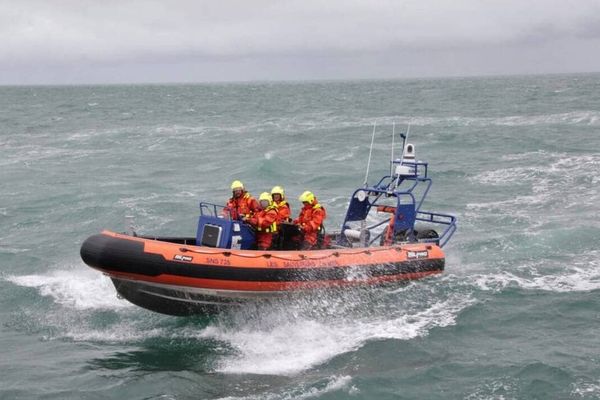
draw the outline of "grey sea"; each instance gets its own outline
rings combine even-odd
[[[373,81],[173,85],[0,87],[0,399],[600,399],[600,75],[594,74]],[[459,229],[445,249],[447,256],[445,274],[395,287],[374,288],[354,296],[318,296],[302,301],[251,306],[211,317],[172,317],[149,312],[118,298],[108,278],[84,265],[78,254],[84,238],[106,229],[126,231],[130,215],[138,233],[194,236],[201,200],[224,204],[232,180],[241,179],[255,196],[277,184],[285,187],[294,215],[299,209],[297,198],[304,190],[312,190],[328,210],[327,229],[339,229],[351,192],[363,184],[373,124],[377,125],[369,183],[388,171],[393,123],[397,134],[409,128],[418,159],[428,161],[434,183],[424,208],[457,215]]]

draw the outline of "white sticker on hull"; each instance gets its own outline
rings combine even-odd
[[[176,261],[190,262],[194,259],[193,258],[192,256],[181,255],[177,254],[172,258]]]
[[[428,258],[428,252],[427,250],[424,250],[420,251],[407,251],[407,258],[410,259],[415,259]]]

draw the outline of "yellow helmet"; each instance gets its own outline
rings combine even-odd
[[[269,202],[270,205],[272,200],[271,197],[271,195],[267,192],[262,192],[259,197],[259,201],[263,201],[264,200]]]
[[[244,186],[242,182],[238,180],[236,180],[232,182],[231,186],[231,190],[240,189],[244,190]]]
[[[302,202],[307,202],[311,204],[314,202],[315,198],[315,197],[313,193],[309,191],[305,191],[300,195],[299,200]]]
[[[281,195],[282,199],[286,197],[285,196],[284,189],[280,186],[274,186],[271,191],[271,195],[277,194]]]

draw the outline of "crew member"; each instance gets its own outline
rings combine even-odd
[[[322,230],[322,224],[326,217],[326,211],[318,202],[313,193],[309,191],[305,191],[298,199],[303,203],[303,207],[298,217],[292,222],[297,225],[303,235],[301,249],[306,250],[317,248],[317,241],[319,232]]]
[[[263,192],[259,198],[259,209],[251,218],[244,218],[244,221],[252,225],[256,228],[256,234],[257,246],[259,250],[267,250],[272,246],[273,234],[277,232],[277,220],[278,216],[277,209],[272,203],[271,195],[267,192]]]
[[[245,189],[243,184],[240,180],[236,180],[231,183],[232,197],[228,200],[227,204],[223,210],[223,215],[228,216],[233,220],[238,220],[245,217],[248,218],[252,216],[255,212],[259,210],[259,205],[255,198],[250,195]]]
[[[276,206],[278,214],[278,218],[277,222],[280,224],[283,222],[291,222],[291,210],[289,204],[286,200],[284,190],[281,186],[274,186],[271,191],[271,196],[273,201],[273,205]]]
[[[384,231],[379,244],[387,246],[392,245],[394,241],[394,233],[395,215],[396,207],[390,206],[378,206],[377,209],[378,212],[386,212],[391,214],[390,220],[388,226]]]

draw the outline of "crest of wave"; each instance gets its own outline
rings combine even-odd
[[[355,386],[351,385],[351,377],[346,375],[344,376],[333,376],[310,383],[302,383],[290,388],[285,389],[280,392],[272,392],[248,395],[241,397],[227,397],[218,400],[289,400],[293,399],[298,400],[317,398],[327,393],[344,391],[349,395],[353,395],[359,392]]]
[[[516,286],[525,289],[540,290],[556,292],[575,292],[590,291],[600,289],[600,263],[598,259],[599,251],[592,251],[585,257],[571,259],[571,264],[560,267],[554,266],[554,273],[546,272],[551,266],[546,260],[538,265],[525,265],[519,270],[505,271],[495,274],[475,274],[468,279],[476,286],[482,290],[500,291],[510,286]]]

